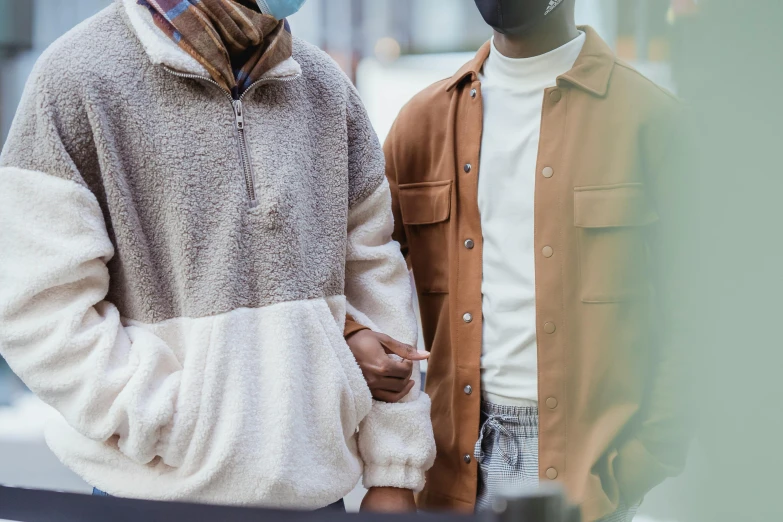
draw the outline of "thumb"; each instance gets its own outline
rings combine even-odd
[[[400,342],[386,335],[378,336],[381,344],[387,353],[391,353],[403,358],[404,359],[414,361],[420,361],[428,359],[430,355],[429,352],[423,351],[419,351],[414,347]]]

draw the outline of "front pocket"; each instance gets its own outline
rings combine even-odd
[[[432,182],[418,183],[399,186],[399,203],[410,251],[410,257],[417,288],[424,293],[448,293],[448,231],[451,208],[452,180]]]
[[[650,290],[650,266],[647,237],[647,227],[658,221],[658,216],[649,201],[642,184],[629,183],[615,185],[580,187],[574,188],[574,223],[577,228],[580,270],[581,300],[587,303],[610,303],[627,301],[647,296]]]
[[[372,404],[371,393],[360,368],[344,338],[342,331],[335,322],[328,304],[322,300],[315,300],[310,303],[333,356],[334,367],[339,369],[340,379],[344,384],[343,388],[344,392],[341,397],[340,417],[342,421],[344,436],[348,439],[353,435],[359,424],[370,411]]]

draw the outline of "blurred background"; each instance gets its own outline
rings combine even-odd
[[[684,223],[683,236],[689,248],[680,253],[692,276],[690,332],[698,370],[693,377],[697,442],[684,476],[661,485],[645,499],[637,522],[686,522],[726,520],[783,520],[779,501],[783,455],[780,446],[781,420],[780,373],[783,368],[783,344],[777,331],[783,285],[781,273],[780,199],[783,187],[778,150],[782,140],[783,105],[776,90],[783,79],[783,0],[577,0],[577,22],[593,26],[621,57],[656,82],[677,93],[692,107],[691,178],[682,185],[693,201],[692,223]],[[490,35],[472,0],[311,0],[290,20],[294,34],[326,50],[357,85],[380,139],[384,139],[401,106],[426,85],[452,75]],[[64,32],[110,4],[113,0],[0,0],[0,146],[4,141],[27,77],[39,54]],[[29,395],[0,358],[0,484],[87,492],[89,488],[57,462],[42,442],[42,427],[53,412]],[[363,492],[358,488],[347,502],[355,510]]]
[[[453,74],[490,35],[472,0],[309,0],[301,11],[290,19],[294,34],[326,50],[356,83],[369,110],[379,136],[383,140],[399,108],[414,94],[429,84]],[[0,144],[4,141],[27,77],[39,54],[58,37],[83,20],[110,4],[114,0],[0,0]],[[671,0],[577,0],[578,23],[591,25],[614,47],[622,58],[632,63],[658,83],[673,89],[670,65],[672,31],[670,21]],[[690,5],[694,0],[676,0],[675,4]]]

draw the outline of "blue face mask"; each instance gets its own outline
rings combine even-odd
[[[262,13],[273,16],[276,20],[281,20],[290,16],[299,11],[306,0],[256,0],[257,3]]]

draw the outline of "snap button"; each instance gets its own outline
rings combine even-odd
[[[470,455],[469,454],[465,454],[463,458],[464,462],[467,464],[469,464],[470,463],[472,459]]]
[[[561,91],[559,90],[553,90],[550,96],[552,102],[556,103],[560,101],[562,97]]]
[[[469,250],[473,249],[475,245],[473,240],[471,239],[467,239],[464,243],[465,248],[469,249]]]
[[[557,399],[552,397],[551,397],[546,400],[546,406],[550,409],[554,409],[557,407],[558,403]]]
[[[545,167],[542,172],[543,176],[546,178],[550,178],[553,176],[554,172],[553,168],[549,167]]]
[[[473,319],[473,318],[472,314],[468,313],[465,313],[463,316],[463,321],[466,323],[471,323]]]
[[[553,468],[550,468],[546,470],[546,475],[550,480],[554,480],[557,478],[558,474],[557,470]]]
[[[470,173],[472,169],[472,165],[468,163],[464,165],[464,172],[466,173]]]
[[[476,98],[477,94],[477,88],[476,90],[475,88],[471,90],[470,93],[471,98]]]
[[[542,250],[543,257],[550,258],[552,257],[554,253],[553,249],[549,246],[545,246]]]
[[[554,333],[556,330],[556,325],[552,322],[546,322],[544,325],[544,329],[545,333],[550,334]]]
[[[468,385],[467,384],[464,388],[464,393],[467,395],[471,395],[473,390],[472,391],[472,386]]]

